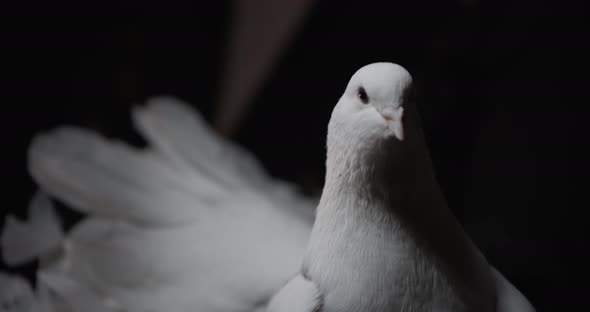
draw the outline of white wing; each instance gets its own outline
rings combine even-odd
[[[282,182],[271,179],[252,155],[216,135],[201,118],[178,101],[171,98],[157,98],[149,101],[147,107],[134,110],[134,120],[137,127],[150,143],[150,148],[140,150],[119,142],[108,140],[91,131],[73,128],[62,128],[35,138],[30,148],[29,161],[30,172],[43,190],[90,216],[72,230],[63,242],[63,257],[55,264],[45,269],[52,277],[54,289],[77,283],[97,294],[110,307],[118,307],[126,311],[248,311],[265,304],[273,293],[298,271],[313,221],[315,202],[298,194],[294,188]]]
[[[26,281],[21,278],[0,272],[0,311],[5,312],[20,312],[33,311],[32,306],[35,301],[35,295],[30,285]]]
[[[46,289],[41,285],[39,285],[37,293],[35,293],[29,283],[20,277],[18,276],[0,272],[0,312],[52,312],[56,311],[53,304],[50,299],[50,296]]]
[[[37,275],[37,292],[33,291],[31,285],[21,277],[0,272],[0,312],[49,312],[56,311],[65,312],[88,311],[104,312],[112,311],[102,304],[101,297],[83,285],[79,284],[60,273],[56,274],[52,272],[63,260],[60,253],[64,240],[64,234],[54,208],[49,198],[43,192],[38,192],[33,198],[29,206],[30,221],[20,221],[10,215],[1,237],[2,253],[4,262],[10,265],[16,265],[39,259],[39,264],[42,268]]]
[[[59,221],[51,204],[49,199],[45,194],[38,192],[32,199],[28,210],[29,214],[29,218],[28,222],[20,221],[12,216],[8,216],[0,238],[0,242],[3,260],[6,264],[11,265],[19,264],[33,260],[43,254],[45,254],[56,248],[61,242],[63,238],[63,232]]]
[[[322,303],[322,297],[320,292],[316,285],[311,281],[306,279],[300,274],[298,274],[277,293],[270,301],[268,307],[267,312],[316,312],[321,311]]]

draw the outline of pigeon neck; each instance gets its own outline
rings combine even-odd
[[[412,135],[413,131],[404,142],[386,141],[370,144],[363,140],[349,139],[337,131],[331,131],[328,135],[328,145],[326,165],[326,181],[324,192],[352,196],[364,197],[368,196],[381,198],[395,203],[416,196],[415,191],[429,192],[438,190],[438,185],[434,179],[432,165],[426,145],[419,135]],[[395,209],[404,209],[399,204],[395,204]]]
[[[419,157],[420,153],[413,153],[406,155],[407,160],[396,162],[389,162],[374,158],[375,156],[358,153],[342,153],[328,153],[327,164],[326,181],[322,197],[339,198],[349,201],[358,201],[369,200],[380,204],[362,209],[373,209],[372,214],[394,215],[397,219],[412,218],[415,213],[417,218],[424,213],[432,214],[434,209],[445,210],[444,200],[432,173],[432,167],[428,157]],[[436,205],[417,205],[418,202],[425,200],[424,194],[428,194],[428,200],[434,200],[443,204]],[[429,211],[417,211],[420,207],[428,207]],[[346,205],[347,209],[356,209],[350,205]],[[341,209],[343,208],[331,207],[329,209]]]
[[[393,248],[403,253],[406,248],[417,248],[440,264],[441,268],[454,280],[465,285],[480,285],[484,288],[491,284],[487,272],[488,264],[464,233],[461,227],[449,209],[434,176],[432,165],[425,146],[413,154],[414,160],[410,162],[403,162],[404,166],[397,168],[384,168],[393,171],[377,172],[375,166],[358,167],[360,160],[349,154],[349,159],[334,157],[328,151],[326,181],[318,209],[311,241],[319,247],[323,241],[336,244],[335,240],[342,239],[347,241],[352,233],[364,233],[367,242],[374,240],[384,240],[392,244]],[[490,293],[488,288],[484,293]]]

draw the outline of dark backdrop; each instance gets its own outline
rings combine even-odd
[[[233,138],[255,153],[274,176],[297,182],[312,193],[320,190],[324,172],[325,132],[329,114],[354,70],[367,63],[384,60],[400,63],[410,70],[417,81],[419,106],[440,183],[456,215],[488,258],[533,301],[539,311],[562,311],[586,303],[588,231],[586,188],[586,160],[588,91],[588,14],[583,4],[570,1],[458,1],[424,0],[416,1],[318,1],[255,98],[254,104]],[[34,133],[65,123],[87,126],[140,144],[129,123],[129,109],[152,95],[171,94],[188,101],[211,119],[219,82],[230,2],[219,1],[214,5],[172,0],[159,2],[122,1],[118,4],[92,5],[73,0],[54,3],[23,3],[4,11],[7,34],[3,41],[7,93],[11,95],[2,104],[3,176],[8,186],[3,195],[3,214],[9,211],[22,215],[34,187],[26,171],[26,147]]]

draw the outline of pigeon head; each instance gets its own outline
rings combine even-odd
[[[335,107],[332,113],[328,128],[328,158],[339,158],[333,160],[354,163],[354,159],[359,160],[365,163],[369,160],[377,161],[376,157],[392,162],[396,157],[400,157],[413,140],[412,121],[415,110],[407,98],[412,82],[412,78],[408,71],[399,65],[391,63],[374,63],[365,66],[358,70],[351,78],[344,93]],[[371,166],[378,165],[372,162]]]

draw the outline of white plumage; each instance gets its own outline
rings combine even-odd
[[[447,207],[445,200],[436,181],[415,105],[406,96],[412,82],[410,74],[401,66],[390,63],[375,63],[363,67],[354,74],[333,112],[328,127],[326,180],[302,268],[302,276],[317,288],[320,298],[318,304],[323,312],[388,311],[420,312],[433,311],[467,312],[472,311],[532,311],[531,307],[523,296],[490,267],[475,245],[471,242]],[[509,292],[514,297],[509,300],[504,299]],[[515,306],[503,306],[508,301]],[[301,300],[308,301],[308,294]]]
[[[343,215],[321,207],[331,206],[331,163],[335,130],[354,142],[356,135],[371,141],[375,134],[394,137],[412,142],[415,134],[400,126],[404,106],[376,107],[375,113],[361,115],[364,121],[387,120],[381,127],[333,127],[341,116],[347,116],[356,107],[337,105],[331,123],[328,140],[328,179],[311,241],[308,247],[317,201],[301,196],[293,186],[270,177],[251,154],[221,137],[209,128],[201,117],[173,98],[160,97],[149,100],[147,105],[133,111],[134,124],[150,145],[144,149],[134,148],[124,143],[107,139],[92,131],[69,127],[63,127],[35,138],[30,146],[29,163],[30,173],[43,191],[88,215],[68,233],[62,233],[49,202],[42,194],[36,198],[30,223],[10,221],[2,236],[2,248],[5,261],[15,264],[35,258],[43,259],[38,273],[39,289],[45,294],[35,311],[147,311],[204,311],[211,312],[264,311],[270,301],[269,311],[358,311],[368,307],[394,307],[357,302],[348,303],[359,289],[376,291],[380,302],[390,302],[389,298],[398,298],[405,287],[382,289],[368,286],[395,284],[388,274],[376,275],[396,261],[427,263],[418,255],[415,259],[374,251],[394,249],[400,238],[393,235],[390,240],[355,240],[355,232],[339,231],[361,223],[350,216],[366,216],[365,212]],[[366,94],[373,99],[397,99],[409,81],[400,67],[380,64],[360,76]],[[508,293],[498,302],[519,303],[523,307],[527,307],[526,299],[497,273],[486,265],[487,274],[497,285],[487,285],[499,294]],[[439,288],[422,284],[422,275],[408,270],[404,276],[417,279],[415,300],[445,299],[446,293]],[[338,161],[349,162],[378,153],[365,148],[360,150],[348,149],[339,154]],[[408,307],[404,311],[423,311],[415,307],[432,306],[430,302],[408,302],[395,307]],[[358,75],[354,76],[343,97],[356,96]],[[354,264],[370,270],[361,270],[362,276],[341,261],[367,260]],[[333,260],[333,256],[348,256],[343,250],[354,253],[369,253],[359,258],[352,257]],[[362,233],[382,234],[380,227],[366,227]],[[439,291],[436,296],[421,296],[421,290],[431,293]],[[338,176],[341,181],[356,181],[350,176]],[[39,302],[39,296],[25,294],[33,302]],[[518,307],[496,311],[529,311]],[[358,185],[358,190],[368,190],[368,185]],[[0,286],[13,284],[0,279]],[[394,233],[400,223],[391,224]],[[429,274],[445,274],[432,269]]]
[[[315,201],[298,194],[294,187],[269,177],[255,158],[245,151],[221,138],[205,125],[204,121],[184,104],[175,99],[162,97],[150,100],[146,107],[134,110],[134,123],[150,143],[148,149],[137,149],[120,142],[108,140],[89,130],[65,127],[36,137],[31,145],[29,157],[30,171],[42,190],[89,215],[62,240],[56,236],[53,243],[61,248],[62,255],[55,264],[42,268],[40,273],[52,282],[56,292],[69,292],[68,284],[79,283],[92,290],[107,309],[131,311],[250,311],[260,305],[264,305],[273,293],[298,271],[313,219]],[[28,235],[20,235],[27,227],[9,224],[3,237],[20,236],[32,240],[44,238],[42,231],[29,231]],[[22,243],[3,243],[4,259],[11,259],[22,253]],[[51,228],[55,218],[47,218],[46,228]],[[39,249],[37,255],[42,256],[47,250]]]

